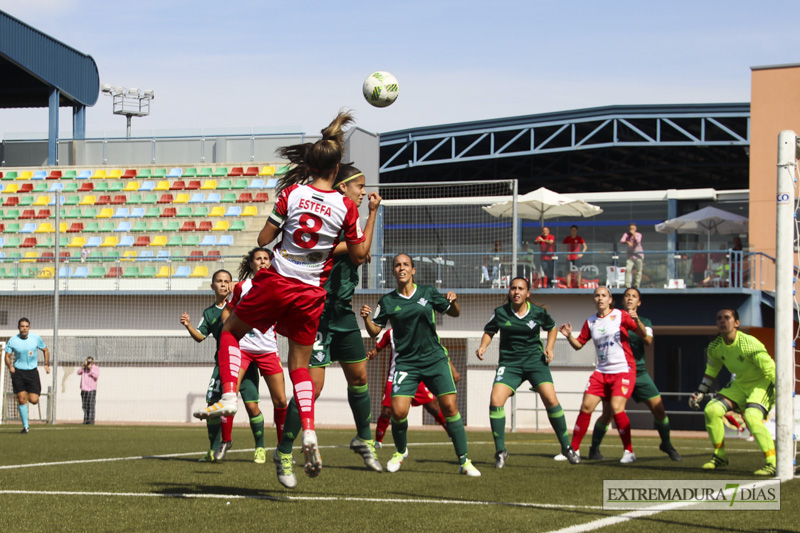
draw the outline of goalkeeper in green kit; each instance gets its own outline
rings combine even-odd
[[[729,462],[724,445],[724,431],[723,418],[727,412],[732,410],[742,414],[751,432],[766,458],[766,464],[754,474],[774,477],[776,470],[775,444],[763,421],[774,405],[775,363],[759,340],[738,330],[740,324],[738,312],[732,309],[721,309],[717,314],[717,327],[720,333],[709,345],[707,351],[708,362],[702,382],[689,401],[690,406],[697,411],[710,386],[724,365],[736,378],[718,393],[705,407],[705,422],[714,450],[711,460],[703,465],[703,469],[712,470],[726,466]]]

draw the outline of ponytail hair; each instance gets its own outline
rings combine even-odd
[[[238,269],[238,279],[241,281],[254,276],[255,272],[252,271],[251,265],[257,252],[265,252],[269,255],[271,255],[268,249],[261,247],[255,247],[248,252],[247,254],[243,256]]]
[[[279,179],[276,194],[280,194],[283,189],[295,184],[304,184],[310,182],[314,178],[332,170],[340,163],[344,150],[344,127],[354,122],[352,112],[344,112],[340,111],[331,123],[321,131],[323,138],[313,143],[305,143],[283,147],[278,150],[278,154],[283,158],[288,160],[294,167]]]

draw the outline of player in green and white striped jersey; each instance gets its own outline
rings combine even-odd
[[[463,421],[457,407],[455,383],[451,372],[447,351],[442,345],[436,330],[435,312],[455,317],[460,315],[456,293],[449,292],[444,296],[432,287],[414,284],[415,268],[411,257],[401,253],[393,259],[393,272],[397,282],[397,289],[381,297],[374,315],[370,318],[371,308],[365,305],[360,309],[367,331],[374,339],[389,322],[392,326],[397,356],[392,392],[392,433],[397,450],[387,465],[387,472],[397,472],[408,453],[407,444],[408,413],[419,384],[422,380],[438,398],[460,465],[460,473],[470,476],[481,476],[467,456],[467,441]]]

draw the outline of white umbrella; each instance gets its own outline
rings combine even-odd
[[[539,189],[517,197],[517,214],[519,218],[538,220],[543,224],[543,220],[561,217],[591,217],[604,212],[600,207],[572,197],[554,192],[544,188]],[[513,199],[504,202],[496,203],[482,208],[488,213],[497,217],[505,217],[509,218],[513,216]]]
[[[710,241],[710,235],[715,233],[722,234],[732,234],[743,233],[748,230],[748,218],[739,215],[710,206],[655,225],[656,232],[665,233],[707,234]]]

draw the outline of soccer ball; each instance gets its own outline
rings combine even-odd
[[[368,103],[376,107],[386,107],[390,105],[397,99],[399,92],[398,83],[395,77],[390,73],[383,71],[378,71],[369,75],[363,83],[363,94]]]

